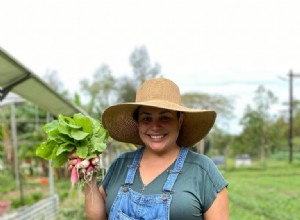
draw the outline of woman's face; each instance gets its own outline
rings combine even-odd
[[[149,148],[154,151],[161,151],[166,150],[172,147],[176,147],[177,145],[176,141],[178,136],[181,125],[182,124],[183,116],[178,117],[176,111],[173,111],[159,108],[142,106],[138,112],[138,128],[140,137],[144,144]]]

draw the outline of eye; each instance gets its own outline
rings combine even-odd
[[[170,116],[164,115],[160,117],[160,120],[164,122],[168,121],[172,118]]]
[[[149,116],[142,116],[140,120],[140,121],[145,123],[150,122],[151,122],[152,118]]]

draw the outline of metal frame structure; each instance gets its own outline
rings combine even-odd
[[[14,113],[15,102],[5,102],[5,99],[9,93],[13,93],[38,106],[42,109],[48,112],[47,120],[50,121],[50,114],[54,116],[61,114],[71,116],[76,113],[81,113],[87,116],[87,113],[71,102],[67,100],[51,88],[47,83],[42,80],[28,68],[22,64],[0,46],[0,106],[10,104],[11,106],[11,124],[13,140],[12,139],[15,155],[15,172],[17,185],[21,189],[19,178],[19,172],[18,167],[19,167],[17,155],[18,149],[16,125]],[[49,161],[49,191],[50,195],[54,195],[53,176],[51,166],[51,161]]]

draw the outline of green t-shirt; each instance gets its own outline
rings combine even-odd
[[[223,177],[211,159],[204,155],[201,155],[192,151],[189,151],[185,160],[182,171],[178,176],[173,188],[172,201],[170,211],[170,220],[180,220],[199,219],[203,218],[203,214],[209,209],[215,199],[218,192],[228,185],[227,181]],[[132,163],[134,156],[134,151],[121,154],[118,158],[116,158],[108,170],[102,184],[107,195],[106,200],[106,208],[108,214],[120,187],[120,186],[124,184],[128,169],[127,167]],[[168,175],[167,171],[173,168],[174,164],[172,164],[168,169],[162,173],[146,186],[142,183],[139,171],[136,172],[133,185],[130,187],[134,190],[145,195],[154,194],[161,194],[164,185],[167,179]]]

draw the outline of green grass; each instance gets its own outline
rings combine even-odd
[[[11,191],[15,189],[16,187],[15,180],[13,175],[12,172],[6,171],[1,171],[0,176],[0,198],[2,198],[2,195]]]
[[[230,214],[230,220],[300,220],[300,162],[298,161],[292,164],[281,161],[268,161],[268,162],[264,169],[259,163],[250,168],[236,168],[229,171],[224,171],[224,175],[229,182]],[[84,198],[79,193],[77,196],[71,195],[66,196],[66,192],[70,185],[69,180],[61,182],[57,182],[60,196],[63,201],[60,206],[61,206],[60,218],[62,220],[69,217],[75,220],[84,219],[84,211],[83,204]]]
[[[228,163],[227,170],[222,172],[229,183],[230,217],[231,220],[300,220],[300,160],[296,160],[291,164],[287,163],[286,160],[273,160],[267,162],[263,169],[259,163],[250,168],[233,168],[233,163]],[[55,192],[59,195],[60,201],[60,212],[58,220],[72,219],[77,220],[85,219],[84,206],[84,197],[78,188],[71,191],[70,188],[71,184],[69,178],[65,179],[55,179]],[[16,192],[12,198],[12,186],[14,183],[13,175],[6,174],[0,175],[1,184],[0,185],[0,198],[6,198],[12,201],[12,209],[17,207],[19,202],[19,196],[18,189],[14,187]],[[25,201],[27,205],[40,199],[42,195],[41,192],[48,194],[48,186],[41,186],[39,181],[30,181],[27,178],[24,182],[24,189]]]
[[[230,212],[231,220],[290,220],[300,220],[300,164],[290,164],[283,162],[268,162],[267,168],[245,168],[235,169],[224,173],[225,176],[229,183]]]
[[[48,188],[47,186],[43,186],[38,182],[37,181],[33,182],[31,179],[27,178],[26,179],[22,178],[22,190],[21,192],[21,188],[17,187],[16,182],[13,176],[12,172],[11,172],[6,171],[1,174],[0,175],[0,200],[10,201],[11,203],[10,210],[16,209],[21,207],[22,206],[28,206],[33,204],[42,199],[47,195],[48,195]]]
[[[60,204],[59,213],[57,219],[58,220],[67,220],[71,219],[76,220],[82,220],[86,219],[84,205],[84,195],[82,191],[78,188],[73,190],[69,190],[68,194],[69,195],[65,196],[64,195],[59,193],[60,200]],[[64,186],[69,189],[70,183],[69,181],[68,185],[65,184],[61,186]]]

